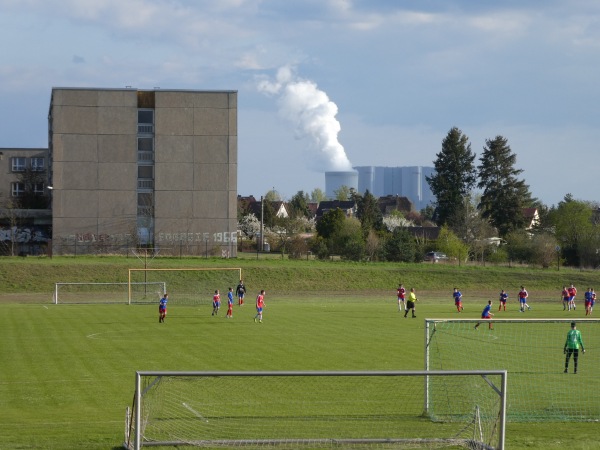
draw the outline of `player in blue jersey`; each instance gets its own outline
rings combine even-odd
[[[492,302],[490,299],[482,312],[481,317],[482,319],[491,320],[491,319],[494,314],[490,312],[492,307]],[[493,325],[491,321],[489,324],[489,329],[493,331]],[[481,322],[479,322],[474,326],[476,330],[479,326]]]
[[[463,309],[462,300],[462,295],[460,291],[455,287],[454,289],[453,296],[455,303],[455,307],[457,308],[457,312],[461,313]]]
[[[593,293],[592,292],[592,288],[588,288],[586,292],[584,294],[585,314],[585,315],[589,315],[591,314],[592,302],[592,297]]]
[[[159,323],[163,323],[167,314],[167,309],[168,295],[166,292],[163,297],[160,299],[159,304]]]
[[[561,293],[561,297],[563,305],[563,310],[566,310],[569,303],[569,296],[570,298],[569,292],[566,286],[563,286],[562,292]]]
[[[227,301],[228,309],[226,314],[226,318],[232,318],[232,314],[234,301],[233,288],[229,287],[228,293],[227,295],[228,299]]]
[[[247,289],[243,282],[243,280],[241,280],[236,288],[236,294],[238,297],[238,305],[241,306],[244,304],[244,300],[245,294],[247,291]]]
[[[504,291],[506,290],[502,290],[500,294],[499,301],[500,303],[498,311],[500,311],[502,308],[505,312],[506,310],[506,305],[508,297],[508,294]]]

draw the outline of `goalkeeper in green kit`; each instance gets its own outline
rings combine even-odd
[[[569,362],[571,355],[573,355],[574,367],[574,373],[577,373],[578,360],[579,352],[580,347],[583,353],[585,353],[584,345],[582,339],[580,331],[576,329],[576,323],[572,321],[571,325],[571,329],[567,334],[567,338],[564,347],[564,353],[566,354],[565,365],[564,373],[568,373],[568,368]]]

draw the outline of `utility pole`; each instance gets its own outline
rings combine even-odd
[[[264,220],[264,203],[263,196],[261,196],[261,219],[260,238],[260,249],[262,252],[263,248],[263,244]]]

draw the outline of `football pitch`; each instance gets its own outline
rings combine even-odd
[[[0,449],[110,449],[123,448],[125,408],[132,405],[136,370],[157,371],[360,371],[422,370],[424,366],[424,319],[457,317],[451,298],[433,298],[422,292],[417,307],[417,318],[405,318],[399,313],[393,292],[388,296],[304,296],[272,297],[267,293],[263,323],[254,323],[253,297],[242,307],[235,305],[232,319],[225,319],[225,308],[214,318],[209,302],[198,306],[178,305],[175,294],[171,299],[166,323],[158,323],[157,305],[67,305],[6,303],[2,305],[3,315],[0,352]],[[566,422],[543,423],[508,423],[505,448],[552,449],[594,449],[600,445],[597,423]],[[557,303],[534,303],[534,309],[526,314],[532,318],[564,318],[565,314]],[[465,301],[464,318],[478,318],[485,300]],[[588,355],[580,357],[581,372],[591,372],[587,359],[600,349],[587,346]],[[503,318],[520,318],[514,300],[506,313],[497,314]],[[541,375],[537,381],[540,392],[544,391],[545,378]],[[534,352],[536,342],[524,345],[524,351]],[[590,389],[597,389],[594,377],[590,376]],[[583,318],[583,311],[578,310],[574,316]],[[556,342],[560,354],[563,342]],[[488,333],[485,326],[478,333]]]

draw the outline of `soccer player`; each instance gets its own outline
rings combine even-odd
[[[527,290],[522,286],[521,285],[521,290],[519,291],[520,311],[521,312],[525,312],[526,307],[529,311],[531,308],[527,302],[528,294]]]
[[[569,297],[568,308],[570,312],[571,309],[575,310],[576,308],[575,302],[575,298],[577,294],[577,290],[574,286],[572,283],[568,289]]]
[[[403,285],[404,284],[399,284],[398,288],[397,289],[398,311],[402,311],[402,310],[406,309],[405,304],[405,298],[406,290]]]
[[[165,318],[167,314],[167,309],[168,295],[166,292],[163,297],[160,299],[159,304],[159,323],[164,323]]]
[[[592,289],[591,287],[592,298],[590,310],[590,315],[592,314],[594,305],[595,305],[596,298],[596,294],[593,287]]]
[[[238,298],[238,306],[242,306],[244,303],[244,297],[247,290],[243,282],[243,280],[241,280],[236,288],[236,294]]]
[[[403,318],[407,318],[408,311],[411,310],[412,314],[412,318],[416,318],[415,311],[415,305],[418,300],[416,296],[415,289],[411,287],[409,296],[407,300],[405,313]]]
[[[585,315],[589,315],[591,314],[592,302],[592,288],[588,288],[584,295],[585,309]]]
[[[563,286],[563,288],[561,294],[563,306],[563,311],[566,310],[569,303],[569,292],[566,286]]]
[[[493,315],[494,315],[491,311],[492,306],[492,302],[493,301],[489,300],[487,305],[484,308],[482,312],[481,317],[483,319],[490,320]],[[493,331],[493,325],[491,321],[489,324],[489,329]],[[479,329],[478,328],[481,322],[477,322],[476,326],[475,324],[475,329]]]
[[[499,312],[502,308],[505,312],[506,310],[506,305],[508,297],[508,294],[504,291],[506,290],[502,290],[500,294],[499,301],[500,305],[498,310]]]
[[[566,355],[565,362],[565,366],[564,373],[568,373],[568,368],[569,362],[571,355],[573,355],[574,367],[574,372],[576,375],[578,364],[579,348],[581,348],[583,354],[585,352],[584,345],[582,339],[581,332],[576,329],[576,323],[572,321],[571,326],[571,330],[568,331],[566,341],[564,347],[564,354]]]
[[[454,290],[453,295],[455,303],[455,307],[457,308],[458,313],[462,312],[463,308],[462,301],[462,295],[460,291],[455,286]]]
[[[212,314],[213,316],[217,315],[220,308],[220,295],[219,290],[215,290],[215,292],[213,296],[213,303],[212,301],[213,309]]]
[[[228,298],[228,309],[226,314],[226,318],[232,318],[233,304],[234,303],[233,288],[229,287],[227,296]]]
[[[258,318],[259,323],[262,323],[263,311],[265,304],[264,302],[265,290],[261,290],[259,295],[257,296],[256,301],[256,309],[257,313],[254,318],[255,323]]]

